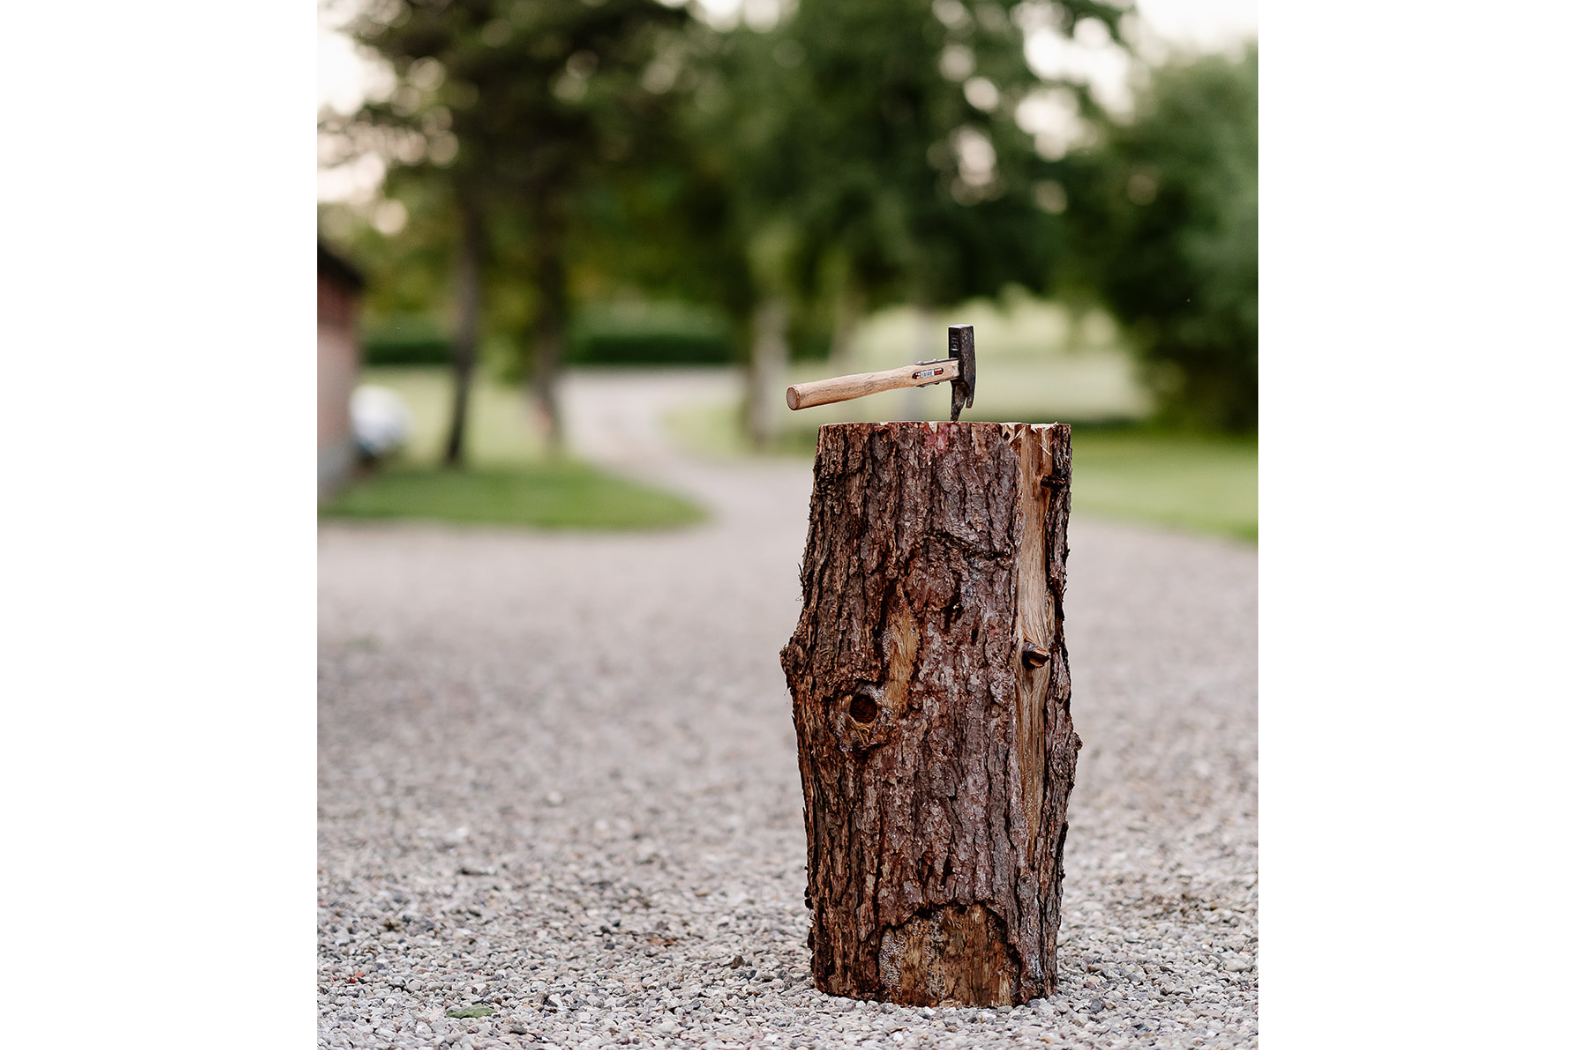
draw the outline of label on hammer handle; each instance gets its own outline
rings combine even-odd
[[[912,374],[915,379],[942,375],[945,369],[938,367],[916,371]]]

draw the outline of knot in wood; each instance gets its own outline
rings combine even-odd
[[[849,713],[853,721],[861,725],[868,725],[874,723],[879,713],[879,708],[874,699],[867,695],[861,693],[852,696],[849,705]]]
[[[1021,654],[1024,665],[1032,669],[1041,667],[1049,661],[1050,653],[1042,647],[1031,641],[1024,641]]]

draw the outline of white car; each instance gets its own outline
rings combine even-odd
[[[403,399],[390,388],[372,385],[363,385],[356,388],[352,394],[350,404],[352,427],[356,444],[363,457],[374,459],[383,458],[403,447],[410,438],[412,427],[412,413]]]

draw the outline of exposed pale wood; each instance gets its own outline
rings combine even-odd
[[[814,977],[826,993],[912,1004],[995,1005],[1024,1002],[1054,989],[1064,842],[1076,754],[1062,618],[1071,450],[1068,426],[984,423],[872,423],[821,427],[803,570],[803,612],[781,658],[792,694],[804,792]]]
[[[789,386],[786,395],[788,407],[794,410],[847,400],[893,389],[924,386],[957,378],[959,371],[959,361],[948,359],[937,362],[910,365],[885,371],[844,376]]]

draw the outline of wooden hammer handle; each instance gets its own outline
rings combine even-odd
[[[879,372],[851,375],[794,385],[787,388],[786,398],[789,408],[794,410],[847,400],[893,389],[923,386],[958,378],[959,362],[954,358],[935,362],[911,365]]]

